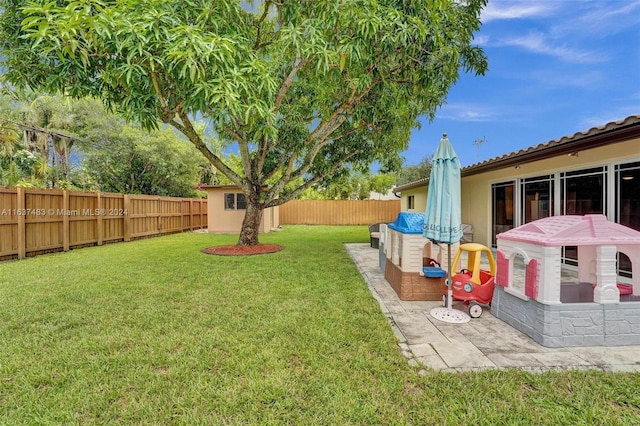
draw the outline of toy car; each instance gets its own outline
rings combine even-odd
[[[461,245],[456,255],[452,264],[455,267],[460,261],[463,253],[467,252],[467,267],[462,269],[452,277],[452,283],[453,299],[463,301],[468,305],[468,310],[469,314],[472,318],[476,318],[480,317],[483,311],[482,305],[488,306],[491,302],[495,285],[496,264],[492,253],[490,249],[483,245],[475,243],[466,243]],[[485,270],[480,267],[483,253],[489,265],[489,270]]]

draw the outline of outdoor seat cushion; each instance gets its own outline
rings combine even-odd
[[[371,238],[379,238],[380,236],[380,232],[371,232],[370,235]]]

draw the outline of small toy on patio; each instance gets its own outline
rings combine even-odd
[[[487,247],[483,245],[475,243],[467,243],[460,246],[452,264],[456,268],[465,253],[467,258],[467,267],[462,269],[452,277],[452,281],[453,299],[464,302],[468,307],[468,313],[473,318],[479,318],[483,311],[483,306],[489,306],[493,297],[495,285],[496,264],[491,250]],[[485,253],[489,269],[481,269],[482,257]],[[443,303],[446,303],[446,294],[443,298]]]
[[[442,278],[446,276],[446,271],[440,267],[440,264],[434,259],[429,258],[424,260],[428,265],[423,267],[423,275],[428,278]]]

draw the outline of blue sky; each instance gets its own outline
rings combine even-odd
[[[464,73],[449,93],[446,104],[438,110],[434,122],[424,121],[421,129],[414,130],[408,150],[404,152],[407,165],[417,164],[423,157],[434,154],[443,132],[447,134],[464,166],[618,120],[640,112],[640,0],[585,1],[581,0],[490,0],[481,17],[483,24],[474,41],[483,48],[489,60],[489,70],[483,77]],[[480,139],[487,140],[478,146],[474,142]]]

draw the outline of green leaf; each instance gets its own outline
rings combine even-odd
[[[179,104],[189,114],[207,119],[211,124],[210,132],[223,138],[222,143],[231,144],[234,133],[248,139],[251,158],[268,150],[269,158],[264,170],[253,170],[255,176],[261,176],[273,186],[264,200],[274,200],[297,179],[324,181],[366,167],[374,161],[394,163],[421,116],[432,116],[462,72],[484,74],[488,62],[481,49],[471,44],[485,0],[462,1],[333,1],[273,2],[264,18],[260,10],[266,3],[225,0],[204,3],[194,0],[180,2],[124,0],[114,1],[76,0],[69,2],[24,3],[3,1],[5,8],[0,18],[0,42],[6,55],[0,61],[14,84],[27,84],[39,90],[55,92],[60,90],[79,96],[98,96],[128,119],[135,120],[148,128],[158,127],[159,101],[151,78],[152,70],[164,101],[172,108]],[[239,176],[221,158],[208,157],[216,167],[238,183]],[[185,122],[184,137],[201,147],[202,141]],[[296,152],[293,170],[285,174],[292,153]]]

